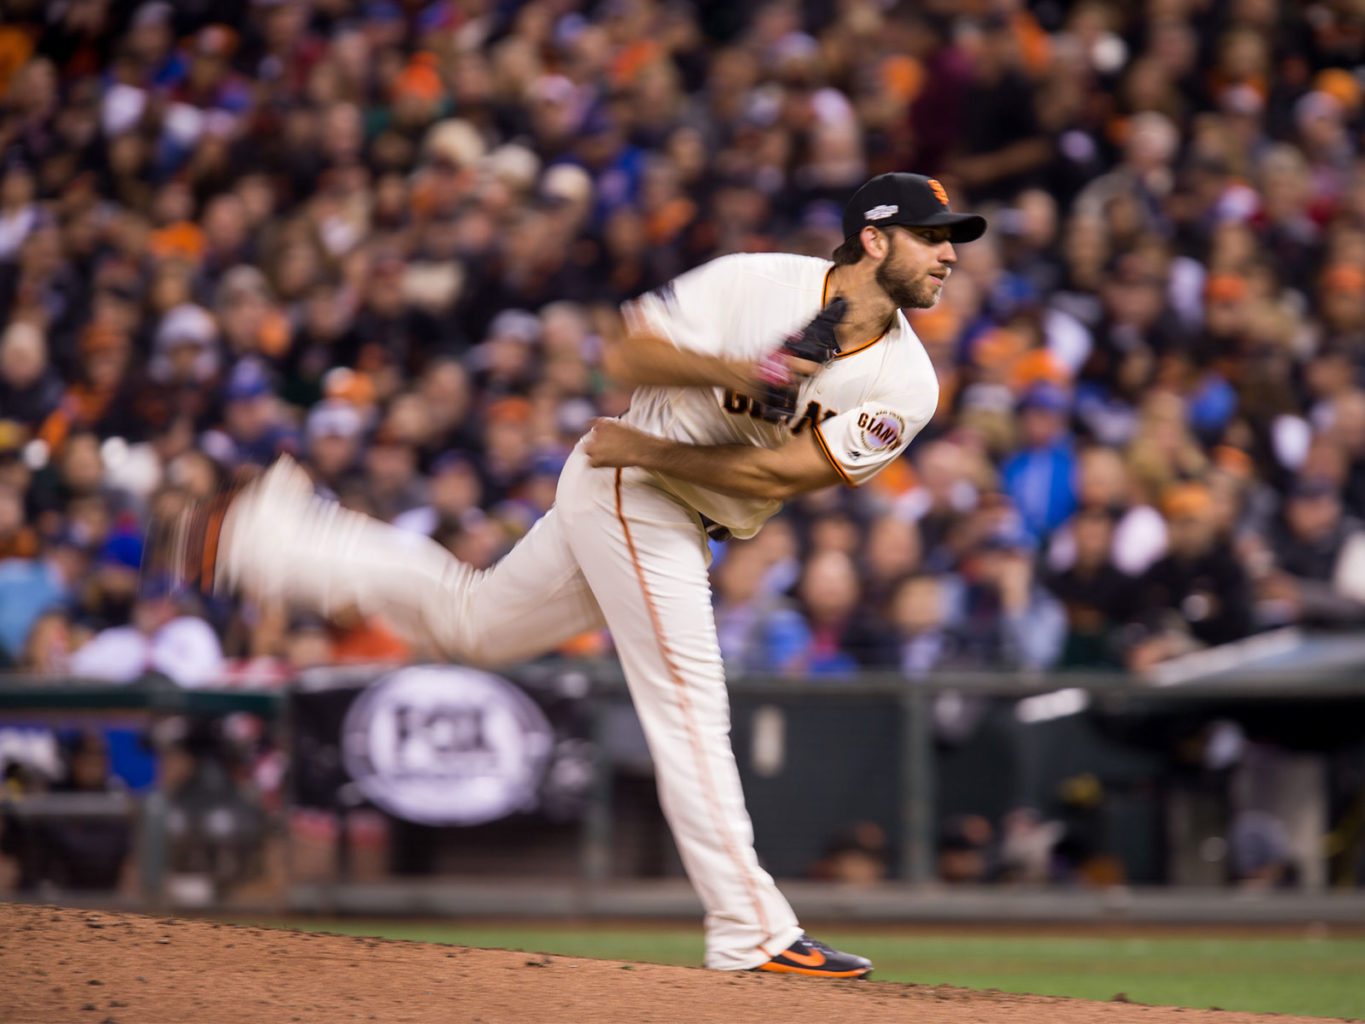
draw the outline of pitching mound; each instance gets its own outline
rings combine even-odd
[[[242,1024],[246,1022],[431,1022],[684,1022],[696,1024],[809,1020],[851,1022],[911,1021],[922,1024],[1008,1021],[1023,1024],[1322,1024],[1323,1019],[1187,1010],[886,983],[832,981],[604,961],[363,938],[297,933],[189,920],[0,904],[0,1020],[8,1024],[87,1022],[94,1024]]]

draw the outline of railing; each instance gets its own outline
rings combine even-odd
[[[985,672],[942,672],[922,681],[910,681],[895,673],[862,672],[854,679],[799,679],[752,675],[730,680],[732,702],[799,695],[841,701],[877,699],[894,702],[899,718],[900,833],[899,877],[916,884],[932,880],[937,816],[935,805],[935,763],[931,708],[934,697],[946,693],[1014,701],[1015,713],[1022,726],[1037,725],[1084,713],[1116,717],[1179,713],[1210,719],[1253,715],[1259,721],[1279,719],[1288,708],[1303,716],[1323,716],[1323,728],[1333,732],[1333,745],[1365,742],[1365,673],[1345,662],[1306,676],[1278,668],[1234,672],[1220,677],[1182,681],[1174,674],[1152,680],[1119,673],[1067,672],[1008,674]],[[605,878],[603,850],[611,844],[610,818],[601,799],[594,803],[585,833],[584,874],[590,878]],[[594,694],[600,698],[626,693],[619,667],[609,664],[593,671]]]
[[[210,720],[239,712],[259,716],[274,728],[281,743],[287,743],[288,692],[182,689],[159,677],[128,685],[111,685],[104,681],[59,680],[13,674],[0,676],[0,727],[48,727],[56,729],[87,729],[131,724],[146,729],[159,720],[176,716]],[[48,792],[6,797],[0,801],[0,812],[16,822],[128,820],[134,834],[140,900],[154,906],[164,903],[169,844],[166,794],[159,780],[144,792]]]
[[[825,710],[865,707],[868,721],[880,721],[888,741],[872,754],[884,760],[895,799],[890,824],[899,838],[894,875],[910,883],[926,883],[935,876],[939,760],[935,752],[933,703],[944,692],[1010,705],[1017,728],[1017,777],[1000,781],[1022,793],[1050,755],[1048,731],[1067,719],[1086,717],[1123,722],[1179,716],[1203,722],[1226,717],[1251,722],[1260,735],[1283,729],[1296,736],[1316,729],[1333,748],[1365,753],[1365,676],[1346,658],[1339,665],[1319,665],[1312,675],[1283,668],[1231,670],[1218,677],[1183,681],[1176,675],[1155,682],[1122,675],[1089,673],[1006,675],[990,673],[942,673],[915,683],[893,673],[864,673],[852,678],[793,679],[775,676],[739,677],[729,682],[736,723],[735,740],[753,810],[756,792],[774,784],[756,773],[751,728],[760,710],[780,710],[787,727]],[[215,717],[243,711],[264,718],[289,750],[292,691],[183,690],[164,684],[117,687],[0,676],[0,725],[21,723],[68,726],[117,720],[149,722],[167,716]],[[604,730],[610,717],[629,702],[623,678],[616,663],[540,662],[507,674],[528,691],[573,694],[587,712],[589,738],[597,744],[596,773],[579,829],[579,878],[593,883],[611,879],[616,819],[611,797],[614,765]],[[139,849],[143,895],[153,904],[163,899],[167,843],[164,796],[155,792],[139,802],[141,822]],[[130,812],[128,803],[96,800],[89,808],[48,798],[10,801],[9,811],[23,815],[101,815]],[[797,755],[840,757],[841,752],[826,750],[793,751]],[[771,822],[755,814],[761,847]],[[337,677],[362,682],[375,673],[354,672]]]

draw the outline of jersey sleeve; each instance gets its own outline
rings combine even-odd
[[[624,304],[621,311],[631,332],[651,333],[666,338],[678,347],[711,355],[721,355],[732,326],[726,319],[730,308],[729,296],[736,285],[738,269],[732,258],[722,257],[685,272],[659,288]]]
[[[817,444],[845,484],[852,487],[863,485],[903,453],[911,441],[928,422],[934,411],[935,402],[921,403],[917,407],[909,403],[889,403],[873,400],[814,425],[813,431]]]

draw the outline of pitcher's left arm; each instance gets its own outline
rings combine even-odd
[[[584,446],[592,465],[599,467],[641,467],[733,496],[784,501],[794,495],[840,483],[840,475],[809,432],[773,449],[744,444],[696,445],[654,437],[614,420],[601,420],[596,423]]]

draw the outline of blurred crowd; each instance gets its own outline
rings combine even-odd
[[[941,376],[941,411],[904,459],[860,491],[824,491],[796,501],[753,541],[716,548],[716,605],[723,653],[739,669],[806,674],[892,667],[915,679],[938,669],[1141,668],[1288,623],[1331,628],[1365,621],[1365,66],[1365,11],[1353,0],[998,0],[694,2],[657,0],[253,0],[241,3],[7,0],[0,25],[0,659],[19,671],[129,679],[154,669],[184,684],[280,678],[309,665],[424,657],[380,621],[192,598],[139,576],[145,523],[288,451],[343,503],[436,538],[469,564],[492,565],[550,505],[563,458],[595,416],[621,413],[630,397],[599,370],[600,339],[618,330],[617,304],[704,260],[733,251],[782,250],[827,257],[840,241],[841,204],[868,175],[903,168],[936,175],[959,208],[987,213],[992,231],[963,248],[942,304],[911,317]],[[604,653],[605,637],[576,641],[569,653]]]

